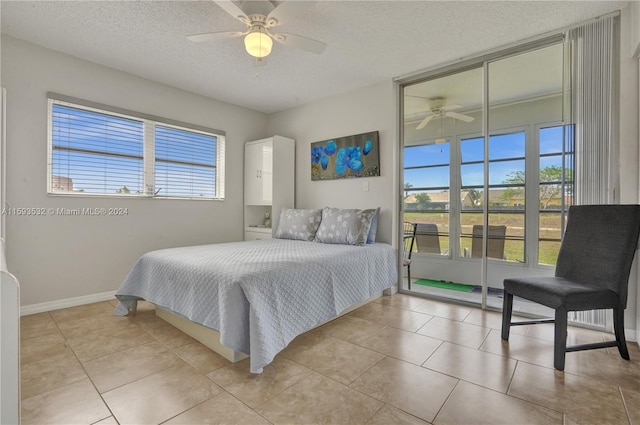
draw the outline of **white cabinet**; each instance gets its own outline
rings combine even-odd
[[[281,136],[274,136],[267,138],[245,143],[244,202],[244,240],[251,240],[271,238],[278,224],[281,208],[294,208],[295,152],[295,141]],[[268,221],[264,223],[268,214]]]
[[[249,142],[245,145],[245,203],[248,205],[271,205],[272,201],[272,175],[273,141],[269,139],[266,141],[257,143]]]

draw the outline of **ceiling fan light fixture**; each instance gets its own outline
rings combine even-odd
[[[273,41],[270,36],[266,33],[262,27],[257,27],[245,36],[244,42],[247,53],[257,58],[262,58],[268,56],[271,52],[273,44]]]

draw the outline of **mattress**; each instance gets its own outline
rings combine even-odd
[[[258,374],[296,336],[338,315],[349,306],[363,301],[397,283],[397,261],[395,250],[388,244],[377,243],[360,246],[339,245],[280,239],[269,239],[167,249],[150,252],[140,258],[116,293],[119,303],[115,313],[122,316],[135,308],[136,300],[143,299],[165,308],[194,322],[219,331],[222,344],[232,349],[250,355],[250,371]]]

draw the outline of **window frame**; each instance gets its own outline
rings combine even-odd
[[[564,124],[559,121],[550,121],[552,122],[537,123],[534,128],[535,147],[537,155],[536,171],[537,177],[537,187],[534,188],[539,201],[540,186],[543,184],[540,177],[542,169],[540,165],[540,159],[544,157],[560,156],[562,165],[563,175],[567,167],[566,157],[572,157],[571,162],[573,166],[572,174],[572,179],[563,178],[561,182],[555,182],[562,185],[563,191],[567,186],[571,186],[571,195],[572,199],[571,206],[575,201],[575,162],[576,158],[575,135],[573,128],[569,130],[568,127],[573,127],[575,124]],[[544,211],[540,206],[536,213],[536,217],[535,235],[531,238],[536,240],[536,250],[531,253],[535,256],[534,266],[538,268],[549,269],[555,269],[555,264],[540,263],[540,243],[546,241],[561,242],[566,228],[566,217],[570,205],[566,205],[566,195],[562,192],[561,206],[557,211],[560,215],[560,239],[542,238],[540,235],[540,220],[543,215],[551,213],[553,211]],[[563,140],[562,151],[549,154],[541,154],[540,142],[541,130],[560,127]]]
[[[527,209],[528,202],[526,198],[531,191],[530,173],[536,173],[535,168],[531,166],[531,162],[536,160],[529,150],[534,143],[531,139],[531,131],[528,125],[492,129],[488,138],[520,133],[524,134],[524,157],[512,157],[493,159],[486,159],[486,164],[514,161],[524,161],[525,185],[494,183],[488,184],[487,190],[512,186],[523,187],[525,203],[522,213],[525,228],[523,237],[524,261],[511,261],[491,258],[487,259],[492,262],[498,261],[509,266],[520,267],[528,267],[530,262],[528,252],[532,248],[528,246],[530,238],[528,236],[529,228],[528,219],[532,214]],[[452,167],[453,171],[458,173],[457,188],[458,192],[465,190],[478,189],[484,191],[484,185],[463,185],[462,176],[462,165],[485,164],[485,159],[462,162],[462,142],[468,140],[481,139],[484,144],[484,135],[480,132],[458,134],[456,147],[457,151],[456,163]],[[458,234],[458,245],[463,237],[471,238],[471,234],[462,234],[462,216],[465,212],[460,203],[455,224]],[[463,256],[462,250],[458,250],[456,259],[469,262],[478,260]],[[487,204],[486,210],[487,214],[498,213],[497,209],[493,209]],[[516,209],[500,211],[509,214],[521,214]],[[489,193],[482,195],[488,200]],[[452,217],[450,222],[455,223]]]
[[[449,206],[445,209],[435,209],[433,210],[447,215],[447,223],[449,230],[446,235],[442,234],[438,237],[446,239],[446,246],[440,254],[419,252],[414,252],[413,255],[422,256],[428,256],[436,258],[451,258],[452,255],[451,250],[451,218],[453,205],[456,200],[451,194],[452,182],[451,178],[453,165],[452,158],[454,157],[453,150],[452,136],[441,136],[437,138],[424,139],[420,142],[410,146],[405,146],[403,152],[403,157],[405,159],[406,149],[414,148],[424,146],[437,146],[436,140],[443,138],[446,139],[446,144],[448,144],[449,153],[448,162],[444,163],[437,163],[425,165],[419,165],[403,167],[403,175],[408,170],[429,169],[442,168],[447,167],[449,175],[449,182],[448,186],[422,186],[412,187],[408,189],[404,187],[404,193],[412,192],[412,194],[423,193],[428,193],[432,191],[449,191]],[[414,212],[411,210],[406,210],[403,195],[403,213]],[[406,182],[403,176],[403,181]]]
[[[523,237],[524,253],[524,261],[511,261],[495,260],[511,267],[519,267],[549,269],[556,266],[539,262],[539,230],[540,210],[539,203],[540,179],[540,158],[545,155],[540,155],[540,129],[567,126],[555,121],[496,129],[492,130],[489,137],[520,133],[524,135],[524,157],[511,157],[487,161],[491,163],[515,160],[524,160],[525,182],[523,186],[525,203],[521,212],[515,210],[514,213],[522,214],[525,228]],[[483,138],[480,132],[458,134],[455,138],[455,144],[450,137],[450,157],[449,166],[450,170],[449,187],[451,203],[448,211],[449,217],[449,242],[450,246],[449,259],[454,260],[473,261],[474,259],[464,257],[455,240],[459,241],[462,236],[461,229],[461,215],[463,211],[459,194],[463,190],[476,187],[480,189],[485,188],[476,185],[462,186],[461,165],[472,163],[484,163],[484,161],[468,161],[463,164],[461,144],[464,140]],[[445,164],[438,163],[427,166],[416,166],[402,167],[402,172],[411,169],[440,167]],[[442,187],[410,187],[409,192],[440,189]],[[403,158],[408,148],[428,144],[433,140],[429,139],[420,144],[403,147]],[[490,184],[489,187],[503,187],[503,184]],[[564,155],[573,155],[575,151],[565,151]],[[488,207],[488,213],[492,213],[492,208]],[[562,233],[566,223],[562,222]],[[403,212],[412,212],[405,209],[403,204]],[[456,196],[452,195],[456,191]]]
[[[50,92],[47,95],[47,118],[48,122],[47,135],[47,182],[46,193],[51,196],[78,197],[117,198],[140,199],[172,199],[187,200],[220,201],[225,199],[225,143],[226,133],[223,131],[129,110]],[[101,193],[52,191],[54,146],[53,141],[53,110],[55,104],[77,109],[141,122],[143,127],[143,143],[142,156],[143,168],[142,172],[143,176],[142,190],[138,193],[124,195],[119,193]],[[156,126],[166,127],[183,131],[202,134],[215,138],[214,181],[214,195],[205,197],[197,196],[193,194],[184,196],[174,195],[158,195],[155,183],[157,158],[155,154],[156,138],[155,130]],[[197,162],[191,165],[202,165]]]

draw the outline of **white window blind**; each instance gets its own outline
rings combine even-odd
[[[207,199],[222,199],[224,195],[224,133],[172,121],[114,108],[105,109],[91,106],[89,101],[79,104],[49,98],[49,157],[48,192],[56,194],[190,198]]]
[[[215,197],[216,191],[216,147],[217,141],[215,136],[166,126],[157,125],[155,131],[155,186],[157,194],[166,196]]]
[[[52,142],[50,192],[66,192],[94,194],[130,194],[143,193],[143,153],[144,145],[143,122],[127,118],[86,109],[82,109],[60,104],[52,104]]]

